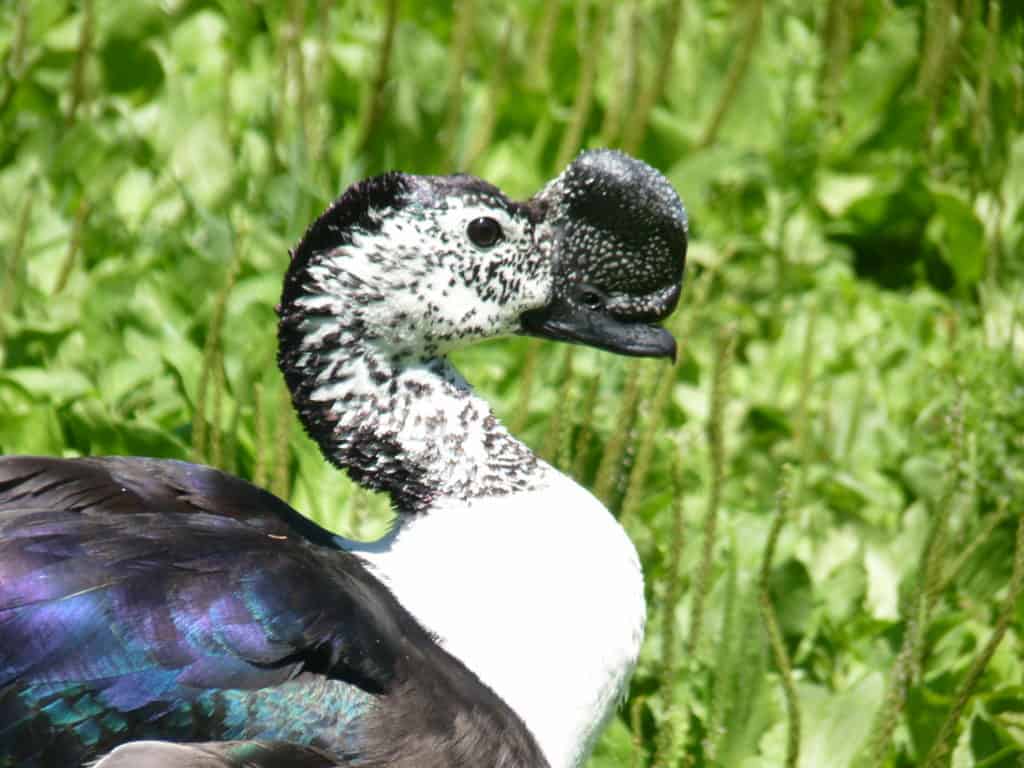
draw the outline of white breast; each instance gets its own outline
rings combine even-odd
[[[357,548],[405,606],[457,656],[516,711],[533,733],[553,768],[571,768],[584,762],[603,724],[622,695],[639,652],[645,620],[643,577],[635,548],[619,524],[591,494],[555,470],[546,471],[551,483],[537,491],[465,501],[449,500],[439,503],[426,514],[404,521],[401,528],[381,542]]]

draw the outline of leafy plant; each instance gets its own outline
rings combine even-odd
[[[995,0],[793,0],[498,3],[476,0],[455,3],[204,0],[59,1],[0,4],[0,451],[70,455],[129,453],[207,461],[254,479],[335,530],[370,538],[385,529],[388,509],[327,466],[296,426],[273,357],[274,312],[288,248],[329,200],[359,177],[393,168],[426,174],[470,169],[518,195],[531,194],[582,146],[620,145],[664,170],[682,192],[692,223],[687,287],[673,326],[683,350],[675,367],[507,340],[464,352],[458,363],[532,446],[598,492],[628,528],[645,563],[650,611],[647,640],[628,700],[595,752],[591,765],[1011,766],[1024,757],[1020,524],[1024,489],[1024,17],[1017,3]]]

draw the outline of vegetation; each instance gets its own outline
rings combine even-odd
[[[274,361],[274,310],[288,248],[325,204],[356,178],[395,167],[424,174],[468,169],[523,197],[533,192],[584,146],[621,146],[665,171],[687,202],[693,224],[687,287],[673,326],[683,348],[676,366],[511,339],[467,351],[458,363],[530,445],[595,489],[620,516],[641,552],[650,590],[647,640],[628,700],[599,745],[591,766],[1020,766],[1024,754],[1024,245],[1024,10],[1015,0],[735,0],[458,3],[216,0],[16,1],[0,5],[0,451],[65,455],[138,454],[203,460],[256,480],[333,529],[367,538],[383,530],[388,509],[324,464],[293,418]]]

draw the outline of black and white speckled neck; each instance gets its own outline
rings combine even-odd
[[[631,354],[669,354],[664,331],[644,325],[666,316],[677,302],[685,252],[686,221],[682,206],[664,177],[640,162],[611,151],[585,153],[531,202],[515,203],[491,185],[471,176],[425,177],[393,173],[361,182],[348,190],[311,226],[293,253],[279,310],[279,361],[303,425],[328,458],[366,488],[388,492],[399,512],[419,513],[443,496],[462,499],[538,488],[549,469],[503,427],[447,360],[447,352],[478,340],[521,332],[602,346]],[[585,316],[582,331],[565,320]],[[622,335],[609,343],[606,329]]]
[[[507,493],[534,487],[539,475],[537,458],[520,442],[512,438],[444,356],[459,344],[517,330],[518,314],[545,301],[551,279],[545,245],[535,240],[536,209],[512,203],[493,187],[465,176],[433,178],[391,174],[353,186],[311,227],[293,255],[280,308],[280,362],[302,422],[328,458],[365,487],[388,492],[399,510],[416,513],[443,495],[460,498]],[[489,248],[476,247],[465,235],[467,222],[487,215],[502,224],[503,240]]]

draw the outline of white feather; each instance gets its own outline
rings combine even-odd
[[[580,766],[623,693],[639,651],[646,619],[642,572],[635,548],[619,524],[596,498],[565,476],[547,467],[548,485],[526,493],[439,502],[429,513],[408,520],[382,542],[356,547],[401,602],[458,657],[517,712],[535,736],[553,768]]]

